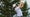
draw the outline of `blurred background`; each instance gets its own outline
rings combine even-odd
[[[15,3],[17,3],[18,5],[19,0],[0,0],[0,17],[14,17],[12,16],[16,14],[16,12],[12,9],[12,5]],[[28,11],[27,6],[26,1],[23,8],[22,7],[23,15],[25,17],[27,17],[28,14],[27,9]]]

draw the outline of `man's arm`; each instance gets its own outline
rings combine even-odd
[[[25,0],[20,0],[20,4],[17,6],[21,8],[24,6]]]
[[[24,5],[24,3],[22,1],[20,4],[21,9]]]

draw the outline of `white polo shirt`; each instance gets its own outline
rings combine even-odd
[[[18,7],[16,7],[15,10],[17,14],[17,16],[23,16],[21,9]]]

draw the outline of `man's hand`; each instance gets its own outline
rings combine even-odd
[[[22,1],[20,4],[20,8],[23,8],[24,7],[24,3]]]
[[[24,6],[25,0],[20,0],[20,5],[19,3],[18,7],[23,8]]]
[[[24,3],[22,1],[18,6],[19,8],[23,8],[24,7]]]

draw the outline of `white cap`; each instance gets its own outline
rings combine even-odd
[[[21,0],[21,2],[25,3],[25,0]]]

